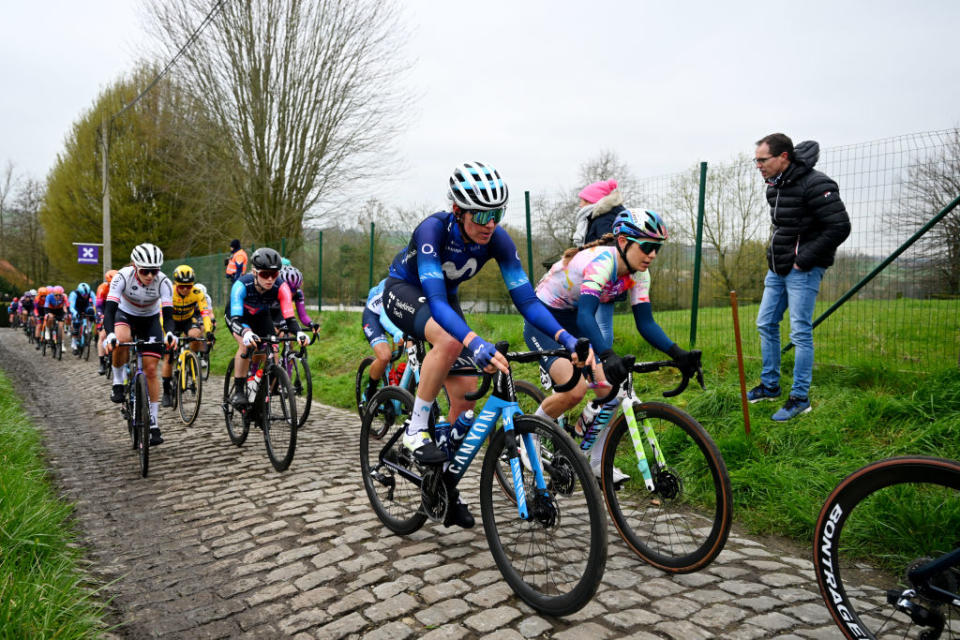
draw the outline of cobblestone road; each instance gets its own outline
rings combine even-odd
[[[149,478],[142,479],[117,406],[109,403],[107,381],[95,374],[95,362],[79,362],[67,353],[61,363],[40,356],[22,335],[5,328],[0,331],[0,363],[15,384],[44,435],[51,467],[66,498],[77,503],[76,513],[90,560],[89,572],[109,586],[118,636],[125,638],[403,638],[597,638],[674,639],[834,638],[839,636],[819,598],[807,551],[777,541],[765,543],[734,533],[716,562],[700,573],[671,577],[645,565],[611,532],[607,570],[594,601],[575,615],[562,619],[539,616],[512,594],[495,567],[480,525],[468,531],[431,524],[406,539],[389,534],[371,511],[357,471],[358,419],[354,413],[315,404],[289,472],[274,473],[255,431],[242,449],[230,444],[217,403],[223,377],[212,375],[196,426],[185,428],[168,408],[160,411],[166,443],[151,451]]]

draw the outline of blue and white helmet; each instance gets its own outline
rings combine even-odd
[[[449,180],[448,193],[448,198],[464,210],[487,210],[500,208],[505,206],[509,195],[507,187],[497,170],[480,162],[467,162],[456,167]]]
[[[90,286],[85,282],[80,282],[77,287],[77,291],[80,295],[85,296],[89,295],[90,291]]]

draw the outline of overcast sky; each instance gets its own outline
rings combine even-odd
[[[390,205],[442,207],[446,179],[456,163],[476,159],[495,165],[509,183],[513,196],[512,216],[522,213],[522,190],[540,192],[574,185],[580,165],[604,150],[614,151],[641,178],[678,172],[699,161],[722,162],[753,149],[753,141],[767,133],[783,131],[798,141],[812,138],[829,147],[960,125],[960,60],[955,41],[960,18],[960,2],[953,0],[790,3],[490,0],[477,4],[408,0],[401,5],[411,35],[405,55],[413,65],[405,81],[417,99],[410,107],[408,129],[396,142],[404,179],[368,191]],[[0,24],[0,164],[12,159],[21,174],[44,179],[73,124],[93,104],[99,92],[129,70],[147,51],[135,0],[39,1],[3,0]]]

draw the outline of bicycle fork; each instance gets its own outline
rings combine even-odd
[[[641,404],[632,394],[628,394],[622,406],[637,459],[637,468],[641,472],[647,490],[653,492],[657,489],[645,452],[643,440],[640,434],[635,412],[635,408]],[[657,438],[649,419],[644,416],[642,423],[644,435],[654,456],[655,462],[659,469],[666,468],[666,462]]]

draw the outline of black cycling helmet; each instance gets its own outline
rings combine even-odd
[[[280,270],[282,266],[282,259],[279,253],[273,249],[264,247],[256,250],[253,254],[250,260],[250,264],[254,270],[269,269]]]

